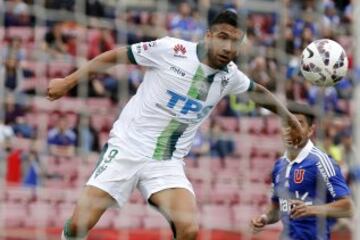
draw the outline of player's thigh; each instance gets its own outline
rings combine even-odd
[[[176,229],[179,229],[194,226],[192,227],[197,227],[198,223],[197,220],[197,207],[195,198],[193,193],[187,189],[183,188],[171,188],[169,189],[162,190],[151,195],[149,199],[149,202],[160,210],[168,219],[171,223],[175,224]]]
[[[168,219],[170,221],[176,224],[177,229],[183,225],[197,225],[197,207],[194,192],[191,184],[185,175],[183,163],[182,161],[152,161],[147,164],[147,166],[142,169],[140,173],[139,189],[143,195],[149,202],[157,207]]]
[[[71,218],[72,223],[78,227],[83,227],[89,229],[93,227],[98,221],[107,208],[116,204],[115,199],[108,193],[97,187],[86,185],[80,195],[75,208],[73,214]]]

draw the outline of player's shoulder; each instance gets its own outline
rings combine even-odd
[[[336,162],[333,158],[328,155],[323,151],[317,147],[314,146],[311,150],[309,156],[309,157],[313,164],[317,166],[318,169],[322,172],[327,173],[325,174],[329,177],[334,176],[336,175],[336,171],[335,171],[338,166]]]
[[[287,165],[287,161],[285,157],[283,156],[281,157],[280,157],[277,159],[276,160],[273,166],[273,172],[277,172],[283,167],[281,166]]]
[[[157,43],[161,45],[161,46],[175,48],[173,49],[182,52],[186,52],[187,50],[186,48],[190,46],[194,46],[197,44],[194,42],[188,41],[181,39],[173,37],[167,36],[155,40],[156,44]]]
[[[246,74],[240,70],[238,66],[235,62],[231,61],[226,67],[226,70],[229,75],[237,80],[242,80],[248,78]]]

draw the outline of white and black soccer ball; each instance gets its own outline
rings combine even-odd
[[[346,74],[348,69],[348,59],[344,50],[341,45],[334,41],[329,39],[320,39],[322,40],[317,40],[309,44],[303,51],[301,58],[301,63],[300,67],[302,74],[306,80],[317,86],[331,86],[335,84],[341,80]]]

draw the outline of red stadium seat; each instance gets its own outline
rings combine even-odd
[[[57,210],[54,204],[52,204],[44,202],[34,202],[29,205],[29,215],[26,219],[26,226],[29,227],[39,227],[41,228],[53,226],[55,225],[55,216],[57,216],[58,215]]]
[[[11,141],[13,145],[13,146],[17,146],[17,148],[23,150],[21,151],[29,152],[31,148],[31,146],[33,142],[33,140],[20,137],[15,137],[11,139]]]
[[[142,221],[143,219],[136,217],[130,216],[125,218],[120,215],[117,216],[117,217],[113,219],[113,224],[116,229],[134,229],[141,228],[142,226]]]
[[[260,134],[264,133],[265,126],[264,122],[264,118],[260,117],[256,117],[254,118],[250,118],[248,121],[248,132],[251,134]]]
[[[235,171],[240,173],[241,171],[241,169],[246,169],[247,166],[245,161],[247,161],[244,159],[239,157],[235,157],[231,158],[232,157],[227,157],[225,160],[225,169],[231,171]]]
[[[231,133],[238,132],[240,127],[239,123],[239,119],[235,117],[216,117],[216,121],[218,121],[218,122],[224,131],[229,132],[233,132]]]
[[[74,115],[72,116],[68,116],[73,119],[67,119],[72,123],[70,124],[74,124],[72,120],[76,121],[77,115],[75,118],[74,114],[77,113],[79,113],[85,109],[83,108],[86,108],[85,102],[83,99],[70,97],[64,97],[66,98],[61,98],[59,101],[59,108],[58,110],[62,112],[71,112],[71,113],[67,115]]]
[[[112,104],[110,99],[106,98],[89,98],[86,100],[86,104],[88,108],[88,112],[89,111],[93,113],[109,113],[114,114],[111,110]]]
[[[226,183],[222,182],[216,182],[211,192],[211,201],[212,203],[231,204],[237,202],[238,200],[237,191],[238,193],[239,185],[235,182],[230,182]]]
[[[200,225],[204,228],[210,229],[214,229],[231,230],[232,228],[232,221],[231,212],[229,207],[225,205],[203,205],[202,208],[200,220]]]
[[[64,189],[60,188],[38,188],[37,191],[36,195],[37,197],[37,201],[56,203],[60,203],[65,201],[66,199],[66,192]]]
[[[119,217],[125,218],[129,216],[142,218],[143,217],[147,215],[147,211],[149,211],[147,205],[146,205],[143,203],[126,203],[120,210]]]
[[[6,29],[6,38],[9,39],[13,38],[14,37],[18,37],[22,39],[23,43],[33,40],[33,28],[29,27],[10,27]]]
[[[233,153],[237,156],[247,156],[251,147],[253,144],[251,136],[255,136],[242,132],[239,134],[235,134],[234,137],[235,149],[235,153]]]
[[[68,75],[76,66],[71,63],[62,61],[53,61],[48,64],[48,76],[49,78],[64,77]]]
[[[114,219],[114,225],[118,228],[138,228],[142,226],[142,221],[146,214],[146,205],[142,204],[135,204],[129,203],[127,204],[126,204],[121,208],[119,213],[116,219]]]
[[[86,31],[87,37],[86,41],[89,43],[93,41],[96,38],[100,36],[101,32],[99,29],[89,29]]]
[[[58,226],[63,227],[65,223],[71,216],[75,207],[75,203],[71,203],[65,202],[67,203],[63,203],[59,204],[58,209],[58,214],[55,220],[55,225]]]
[[[21,187],[7,187],[6,190],[7,201],[12,202],[19,202],[24,204],[28,202],[29,202],[35,198],[35,193],[33,188]]]
[[[281,131],[281,122],[279,118],[280,117],[275,116],[271,116],[266,118],[266,132],[269,134],[279,134]]]
[[[33,108],[37,111],[41,111],[50,112],[54,111],[54,109],[58,109],[59,101],[49,101],[43,97],[38,97],[34,96],[32,104],[33,104]]]
[[[47,81],[43,81],[46,76],[46,63],[38,61],[32,61],[26,60],[28,61],[23,61],[21,64],[23,68],[27,69],[35,74],[36,78],[42,78],[38,80],[38,83],[45,84],[47,85]],[[44,86],[39,86],[40,88]]]
[[[210,202],[211,198],[212,188],[210,181],[204,182],[196,182],[192,181],[193,188],[195,193],[197,202],[198,202],[201,204]]]
[[[260,208],[259,210],[256,206],[248,205],[241,204],[239,205],[235,205],[231,208],[233,217],[234,230],[244,230],[248,229],[249,224],[252,218],[259,215],[261,213],[262,213]]]
[[[220,159],[219,158],[215,158],[208,156],[202,156],[204,157],[199,157],[198,162],[198,167],[204,171],[214,171],[218,170],[222,168],[222,164]]]
[[[43,41],[46,34],[48,30],[47,27],[39,26],[35,26],[34,28],[35,40],[38,40],[39,42]]]
[[[1,44],[4,40],[5,34],[5,28],[1,26],[0,27],[0,42]]]
[[[28,216],[28,204],[18,203],[7,202],[0,205],[0,226],[5,227],[21,227],[25,225],[26,220]]]
[[[151,207],[147,206],[146,210],[147,208],[146,214],[143,220],[144,227],[150,229],[152,229],[157,228],[155,229],[163,228],[167,228],[169,227],[169,223],[167,221],[158,211]]]
[[[109,229],[113,228],[114,224],[114,219],[117,219],[118,217],[118,210],[110,208],[111,209],[107,209],[103,215],[101,217],[99,221],[96,225],[97,228],[104,229]]]

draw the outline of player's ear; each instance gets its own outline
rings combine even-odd
[[[310,139],[311,137],[315,132],[315,124],[311,124],[310,128],[309,126],[308,136]]]

